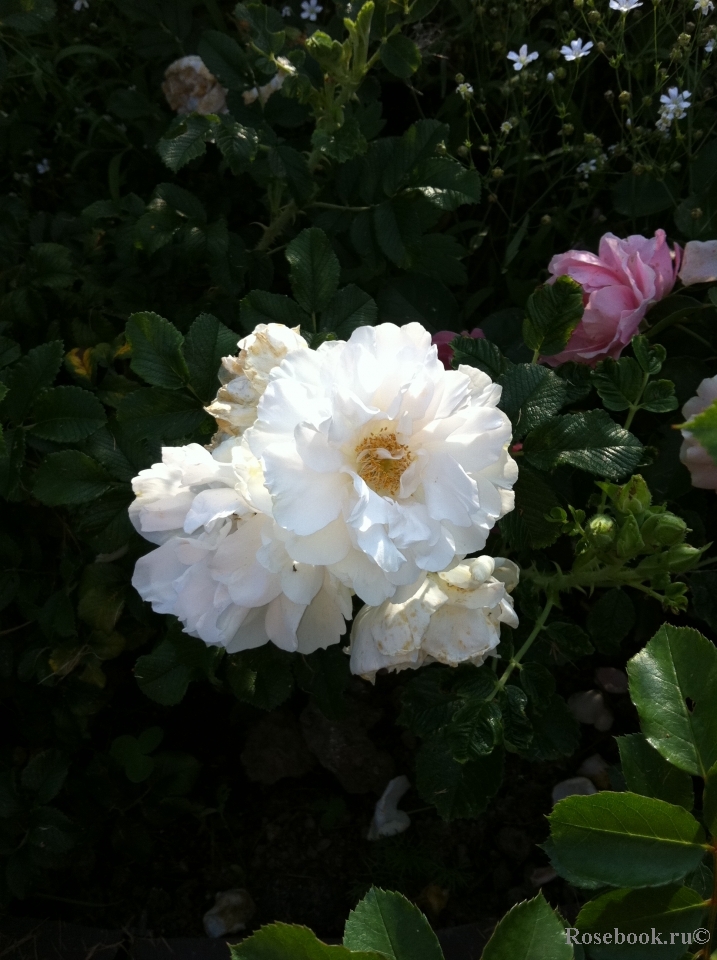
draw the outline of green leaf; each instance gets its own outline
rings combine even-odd
[[[634,605],[628,593],[618,588],[614,588],[605,592],[590,609],[586,622],[586,627],[598,650],[604,653],[615,653],[619,650],[621,642],[628,636],[634,626],[636,617]]]
[[[394,75],[403,79],[410,77],[421,65],[421,55],[417,45],[407,37],[401,34],[394,34],[386,39],[381,45],[379,54],[381,61],[388,71]]]
[[[584,413],[570,414],[556,417],[539,426],[526,437],[523,452],[528,462],[540,470],[550,470],[561,465],[570,465],[609,479],[618,479],[629,473],[637,466],[642,454],[642,445],[636,437],[613,421],[605,411],[595,410]]]
[[[592,796],[572,796],[557,803],[549,817],[551,829],[551,843],[561,867],[591,881],[611,886],[652,887],[677,882],[698,865],[706,851],[704,831],[695,818],[682,807],[632,793],[613,793],[604,791]]]
[[[703,796],[703,810],[702,815],[707,829],[714,839],[717,835],[717,763],[710,770],[705,781],[705,786]]]
[[[323,714],[332,719],[343,716],[346,705],[345,691],[350,679],[349,660],[341,646],[337,644],[327,649],[318,649],[308,656],[292,659],[298,686],[312,697]]]
[[[49,749],[34,755],[23,770],[21,778],[22,787],[34,794],[33,801],[41,805],[48,803],[59,793],[65,781],[70,763],[67,757],[62,751],[55,749]]]
[[[529,704],[527,714],[532,726],[532,738],[528,746],[521,749],[521,756],[534,762],[550,761],[573,755],[579,746],[581,733],[579,724],[571,714],[564,699],[557,694],[554,694],[543,701]]]
[[[532,549],[541,549],[553,544],[560,537],[560,526],[546,518],[552,509],[561,506],[554,488],[545,477],[525,464],[521,464],[518,479],[514,487],[515,497],[515,509],[506,515],[500,522],[500,529],[513,545],[519,548]]]
[[[607,358],[596,365],[594,384],[606,408],[613,411],[620,411],[625,410],[636,403],[642,392],[644,374],[638,362],[628,357],[623,357],[618,360]]]
[[[52,20],[56,14],[56,4],[53,0],[15,0],[4,0],[3,5],[0,9],[3,25],[24,34],[33,34],[47,29],[48,22]]]
[[[281,923],[275,923],[263,927],[250,937],[235,945],[229,945],[231,960],[386,960],[384,955],[367,951],[354,952],[342,946],[330,946],[322,943],[309,928]]]
[[[341,339],[349,337],[353,330],[360,326],[374,324],[377,320],[377,305],[371,296],[353,284],[349,284],[337,292],[322,314],[321,323],[322,329],[332,331]]]
[[[25,268],[27,280],[31,286],[60,290],[71,286],[75,279],[76,274],[73,268],[68,248],[60,244],[54,243],[40,243],[32,246],[27,256]]]
[[[634,793],[663,800],[669,803],[681,806],[690,811],[694,805],[694,794],[690,775],[670,764],[652,747],[643,735],[638,733],[616,738],[620,754],[623,775],[628,790]]]
[[[669,412],[677,408],[679,404],[675,392],[675,386],[673,382],[669,380],[663,379],[664,380],[653,381],[647,384],[640,405],[641,409],[655,413],[662,413]]]
[[[0,419],[18,422],[23,420],[40,393],[50,387],[56,376],[62,363],[64,347],[61,341],[50,341],[32,349],[12,367],[6,382],[8,394],[0,404]]]
[[[183,392],[170,391],[152,387],[138,390],[126,396],[119,404],[117,410],[117,419],[122,423],[131,439],[140,440],[145,439],[174,440],[193,435],[202,425],[208,425],[207,433],[211,432],[212,421],[205,412],[197,399]]]
[[[451,211],[466,203],[474,204],[479,202],[481,197],[481,177],[477,171],[467,169],[451,158],[433,156],[424,161],[409,180],[409,186],[416,188],[433,205],[442,210]]]
[[[99,463],[87,455],[75,450],[68,450],[48,455],[37,470],[33,488],[34,495],[44,504],[50,506],[83,504],[100,496],[111,488],[113,484],[112,478]]]
[[[568,276],[560,276],[554,283],[541,286],[529,297],[526,306],[527,314],[523,327],[523,338],[528,347],[544,356],[551,356],[563,350],[582,317],[584,309],[582,287]]]
[[[687,430],[707,452],[713,460],[717,460],[717,400],[715,400],[703,411],[688,422],[681,425],[681,429]]]
[[[483,951],[482,960],[572,960],[573,954],[572,947],[567,944],[563,923],[546,901],[541,893],[532,900],[525,901],[514,906],[500,921]]]
[[[241,173],[257,154],[259,143],[257,131],[238,122],[226,116],[222,116],[220,124],[215,128],[214,134],[216,143],[234,175]]]
[[[615,186],[613,192],[613,204],[618,213],[634,218],[657,213],[675,206],[679,196],[679,192],[673,179],[658,180],[648,174],[637,176],[631,173],[625,175]]]
[[[433,738],[422,745],[416,757],[416,772],[417,788],[422,798],[427,802],[434,804],[443,820],[476,816],[484,810],[501,785],[503,769],[503,751],[499,748],[488,755],[461,764],[455,760],[441,738]]]
[[[218,78],[227,89],[242,91],[247,87],[251,71],[246,55],[237,42],[225,33],[215,30],[205,30],[199,41],[197,52],[211,73]]]
[[[226,678],[230,688],[237,698],[261,709],[269,711],[275,709],[291,695],[293,689],[292,656],[270,643],[263,646],[228,656],[226,662]]]
[[[131,315],[127,323],[125,334],[132,351],[131,367],[135,373],[153,386],[171,389],[179,389],[189,381],[189,371],[182,351],[183,339],[182,335],[173,324],[157,314],[149,312],[142,312]]]
[[[241,302],[241,324],[247,330],[252,330],[260,323],[281,323],[287,326],[302,326],[311,325],[311,318],[294,300],[287,296],[256,289],[250,292]]]
[[[506,361],[498,347],[488,339],[465,337],[456,334],[456,339],[452,341],[450,345],[453,351],[453,364],[455,368],[462,364],[477,367],[493,379],[498,380],[506,367]]]
[[[74,443],[84,439],[96,432],[107,422],[103,406],[95,396],[85,389],[75,386],[63,386],[50,389],[40,395],[32,408],[32,414],[35,421],[30,433],[43,439],[67,443]]]
[[[297,301],[309,314],[317,313],[325,309],[331,301],[338,287],[340,268],[338,260],[325,233],[317,228],[306,228],[287,246],[286,257],[290,266],[290,275],[292,290]]]
[[[501,734],[501,710],[497,703],[484,701],[477,696],[464,701],[459,700],[442,733],[440,739],[446,746],[454,760],[462,764],[474,759],[479,759],[490,754],[499,742]]]
[[[346,922],[343,940],[344,946],[352,951],[374,951],[391,960],[443,960],[443,954],[436,936],[427,920],[418,908],[399,893],[385,891],[374,886],[350,914]]]
[[[647,337],[641,335],[633,337],[631,342],[631,346],[636,359],[644,372],[653,376],[659,373],[666,358],[666,349],[660,344],[651,343]],[[702,307],[698,303],[697,307]]]
[[[637,709],[645,737],[668,761],[691,774],[704,777],[717,760],[717,647],[695,629],[674,627],[665,623],[648,643],[627,665],[631,697]]]
[[[0,368],[4,367],[16,361],[21,355],[21,350],[20,346],[16,341],[4,336],[0,336]]]
[[[537,364],[517,364],[512,366],[500,377],[499,381],[503,389],[499,406],[510,418],[514,427],[514,440],[519,440],[540,424],[554,416],[567,401],[567,384],[551,370]]]
[[[283,48],[285,37],[284,25],[278,11],[261,3],[239,3],[235,8],[233,14],[237,21],[247,20],[251,26],[254,42],[264,52],[270,54],[279,53]]]
[[[648,890],[634,890],[624,889],[609,891],[584,905],[571,929],[580,931],[580,937],[572,942],[589,943],[584,934],[591,936],[590,957],[596,960],[653,960],[657,957],[678,960],[684,956],[685,947],[679,935],[693,931],[702,925],[706,911],[702,896],[688,887],[672,885]],[[630,934],[647,935],[643,943],[628,943],[626,937]],[[614,943],[616,929],[625,937],[620,945]],[[609,933],[609,941],[604,935]],[[598,933],[602,942],[597,939]]]
[[[212,124],[207,117],[194,114],[186,117],[179,117],[174,120],[165,134],[158,142],[157,151],[164,162],[172,171],[176,172],[192,160],[206,153],[206,140],[213,131]]]
[[[77,612],[80,619],[96,629],[108,634],[112,632],[123,610],[129,585],[127,575],[118,567],[110,563],[94,563],[85,567],[80,584]]]
[[[165,706],[175,705],[182,700],[191,681],[207,675],[217,654],[216,649],[209,648],[200,640],[175,630],[157,645],[152,652],[138,658],[133,672],[142,692],[151,699]]]
[[[219,387],[218,375],[222,358],[228,355],[233,355],[238,352],[237,335],[212,315],[203,313],[193,322],[187,334],[184,345],[184,350],[191,383],[198,395],[207,402],[211,402]]]

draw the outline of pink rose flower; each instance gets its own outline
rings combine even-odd
[[[442,362],[447,370],[452,370],[453,351],[450,346],[451,341],[458,336],[471,337],[475,339],[480,339],[484,338],[484,332],[479,328],[474,328],[470,333],[463,331],[459,334],[454,331],[446,330],[440,331],[432,336],[432,343],[438,347],[438,357]]]
[[[573,333],[565,349],[557,355],[542,358],[545,363],[555,366],[571,360],[592,365],[608,356],[617,359],[635,334],[649,307],[669,294],[673,288],[680,265],[681,249],[675,244],[673,253],[666,241],[666,234],[660,228],[651,239],[637,234],[621,240],[609,232],[601,238],[598,255],[575,249],[553,257],[548,268],[554,279],[566,274],[583,286],[585,309],[582,319]]]
[[[692,485],[697,488],[717,490],[717,465],[702,445],[697,442],[689,431],[682,429],[684,439],[680,451],[680,460],[687,467],[691,474]],[[682,413],[686,421],[690,420],[707,408],[717,399],[717,376],[702,381],[697,389],[697,395],[689,400],[682,409]]]

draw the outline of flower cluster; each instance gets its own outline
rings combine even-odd
[[[683,119],[686,115],[687,110],[691,105],[689,101],[691,96],[691,92],[687,90],[680,92],[677,87],[670,87],[667,94],[661,95],[660,99],[661,105],[659,113],[659,118],[656,124],[657,129],[663,132],[669,131],[673,121]]]
[[[465,586],[458,586],[464,568],[455,564],[483,547],[494,523],[512,508],[517,466],[508,453],[511,423],[497,407],[501,390],[487,375],[469,366],[446,371],[428,332],[415,322],[399,328],[391,324],[358,328],[348,341],[328,341],[311,351],[298,333],[279,324],[262,324],[239,344],[240,354],[222,361],[220,393],[208,409],[220,427],[209,450],[196,444],[163,450],[163,460],[135,478],[131,519],[143,536],[160,546],[139,560],[132,583],[158,612],[175,614],[190,634],[235,653],[270,641],[283,649],[308,652],[337,642],[351,613],[351,595],[355,593],[367,604],[435,603],[438,573],[443,590],[475,590],[479,582],[472,565]],[[486,625],[513,621],[512,608],[494,588],[469,607],[481,610]],[[453,662],[457,655],[441,651],[426,635],[425,657]],[[474,645],[468,659],[484,655],[489,648]]]

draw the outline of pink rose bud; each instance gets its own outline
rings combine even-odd
[[[680,451],[680,460],[687,467],[691,474],[692,485],[697,488],[717,490],[717,465],[702,445],[697,442],[688,430],[682,429],[684,439]],[[682,409],[682,413],[686,421],[691,420],[717,400],[717,376],[702,381],[697,388],[697,395],[689,400]]]
[[[567,275],[583,286],[585,310],[581,321],[573,332],[565,349],[557,355],[541,358],[552,367],[570,360],[591,365],[606,357],[617,358],[636,333],[649,307],[669,294],[674,285],[681,260],[681,248],[675,244],[673,252],[668,244],[664,230],[659,229],[651,239],[636,234],[623,240],[609,233],[601,238],[598,255],[586,251],[573,250],[554,256],[548,266],[553,278]]]
[[[469,333],[463,330],[460,334],[453,331],[447,330],[440,331],[433,335],[432,342],[438,349],[438,357],[448,370],[452,369],[453,351],[449,344],[458,336],[470,337],[476,339],[484,339],[484,332],[479,328],[475,328]]]

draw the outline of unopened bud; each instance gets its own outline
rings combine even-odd
[[[593,10],[588,13],[587,17],[588,21],[594,24],[600,23],[602,19],[602,15],[597,10]]]
[[[634,515],[629,514],[623,523],[618,534],[616,545],[617,555],[621,558],[629,558],[637,555],[644,547],[644,543],[641,536],[640,530]]]
[[[631,99],[631,95],[629,91],[623,90],[619,95],[618,99],[621,104],[625,104],[629,103]]]
[[[681,518],[669,512],[648,516],[641,527],[641,534],[647,546],[655,546],[670,547],[682,543],[688,530],[687,524]]]
[[[615,501],[618,510],[624,513],[640,514],[651,505],[651,495],[648,487],[641,475],[633,475],[629,481],[618,489]]]
[[[603,550],[609,548],[615,539],[617,531],[617,526],[615,521],[611,516],[601,514],[591,518],[586,527],[587,536],[594,548],[598,550]]]

